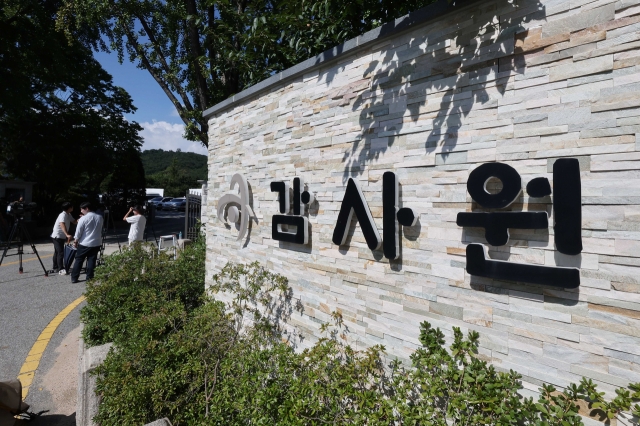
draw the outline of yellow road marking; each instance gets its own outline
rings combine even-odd
[[[5,267],[3,266],[15,265],[21,263],[18,261],[13,261],[15,262],[4,263],[1,265],[0,266]],[[31,261],[37,260],[37,257],[36,257],[28,259],[24,260],[23,259],[23,263]],[[49,255],[40,256],[41,260],[43,258],[48,258],[53,256],[53,254]]]
[[[66,317],[81,303],[85,300],[85,296],[83,295],[71,303],[54,318],[41,333],[32,347],[26,358],[24,363],[21,368],[18,377],[22,384],[22,389],[23,399],[26,398],[42,356],[54,332]]]

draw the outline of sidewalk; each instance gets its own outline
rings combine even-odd
[[[57,347],[51,349],[50,356],[55,356],[53,363],[46,371],[39,371],[34,381],[34,388],[26,398],[26,402],[32,405],[31,411],[36,412],[48,410],[45,414],[29,422],[22,422],[18,424],[38,426],[76,426],[76,413],[78,373],[78,347],[81,327],[77,326],[65,336]]]
[[[16,377],[30,349],[48,323],[72,301],[83,294],[85,282],[82,274],[79,284],[71,284],[70,277],[55,275],[47,278],[43,276],[41,267],[33,254],[30,246],[24,245],[25,270],[23,275],[17,275],[18,266],[15,248],[10,251],[14,255],[7,259],[0,270],[0,288],[7,296],[6,301],[11,308],[0,311],[7,317],[0,317],[0,379],[10,379]],[[80,312],[83,303],[71,312],[61,323],[59,328],[54,332],[37,369],[25,401],[31,405],[31,412],[49,411],[31,422],[20,422],[19,425],[50,426],[74,426],[76,422],[76,412],[78,377],[78,343],[80,332]],[[177,233],[184,230],[184,214],[179,212],[166,212],[159,215],[147,234],[147,241],[153,244],[155,236]],[[105,239],[105,255],[112,254],[127,245],[128,226],[119,226],[116,235],[110,234]],[[36,240],[35,245],[46,270],[51,269],[54,247],[49,238]]]
[[[84,292],[84,276],[81,276],[81,284],[70,284],[70,277],[52,275],[47,278],[43,276],[41,267],[33,255],[31,246],[24,246],[25,274],[17,275],[16,250],[12,249],[6,267],[2,267],[3,285],[2,289],[9,291],[9,284],[14,282],[16,287],[11,287],[13,295],[21,294],[19,303],[12,303],[19,310],[14,314],[19,317],[11,328],[15,331],[3,339],[3,348],[15,359],[3,372],[2,379],[15,378],[29,348],[34,344],[35,338],[59,311],[65,307],[69,300],[76,298]],[[25,400],[31,406],[30,411],[36,413],[48,411],[30,422],[18,421],[15,426],[75,426],[76,422],[75,414],[77,399],[78,373],[78,348],[80,332],[80,311],[84,302],[69,314],[54,333],[44,352]],[[35,243],[36,249],[46,269],[51,269],[54,249],[52,242],[42,241]],[[118,251],[118,244],[114,237],[105,243],[105,256]],[[55,304],[52,300],[52,293],[58,293],[60,301]]]

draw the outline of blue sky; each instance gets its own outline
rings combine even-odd
[[[187,141],[182,137],[184,125],[171,102],[152,76],[145,70],[139,69],[133,64],[125,60],[122,65],[118,61],[116,53],[94,52],[95,58],[102,64],[103,68],[113,76],[114,84],[124,88],[131,96],[135,105],[138,109],[135,114],[126,115],[129,121],[137,121],[144,129],[141,135],[144,139],[142,150],[153,149],[175,150],[179,148],[184,151],[206,154],[206,150],[200,143]]]

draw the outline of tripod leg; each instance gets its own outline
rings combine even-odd
[[[158,238],[156,236],[155,230],[153,226],[153,223],[150,223],[150,224],[152,231],[154,239],[156,243],[156,247],[158,244]]]
[[[2,262],[6,256],[11,244],[11,242],[15,236],[17,229],[18,222],[16,220],[13,225],[9,234],[9,236],[1,258],[0,259],[0,264],[1,266]]]
[[[44,272],[45,277],[46,277],[50,276],[44,265],[38,253],[35,245],[32,241],[28,232],[26,228],[21,228],[21,230],[24,235],[25,236],[28,243],[31,247],[34,253],[38,259],[41,265]]]
[[[121,253],[121,247],[118,233],[117,233],[114,221],[113,216],[110,209],[107,209],[108,212],[109,213],[105,215],[104,220],[104,225],[103,225],[107,232],[104,235],[109,232],[109,225],[111,225],[114,236],[115,234],[116,241],[118,245],[119,250]],[[105,241],[104,236],[103,238],[103,247],[105,243]],[[101,253],[101,257],[104,252],[104,249],[102,249]]]
[[[23,245],[22,241],[19,236],[18,257],[19,255],[19,274],[22,274],[23,272]]]
[[[119,236],[116,231],[115,224],[113,220],[113,216],[110,216],[111,221],[114,232],[115,236],[116,234],[116,239],[118,246],[120,252],[122,252],[122,250],[119,239]]]
[[[104,253],[106,245],[106,237],[107,233],[105,228],[103,228],[102,236],[102,240],[99,252],[97,261],[96,262],[96,266],[98,266],[102,265]]]

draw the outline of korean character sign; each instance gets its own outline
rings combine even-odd
[[[372,250],[376,250],[382,246],[384,255],[389,259],[397,259],[400,253],[399,248],[399,225],[412,226],[416,223],[417,217],[411,208],[398,208],[398,180],[396,174],[392,172],[384,172],[382,182],[383,216],[383,229],[384,243],[375,224],[368,205],[357,181],[352,178],[348,180],[345,193],[338,216],[332,240],[336,245],[343,245],[346,240],[349,227],[354,217],[359,222],[368,246]],[[292,192],[288,183],[283,181],[272,182],[270,186],[271,192],[278,193],[279,210],[281,214],[272,216],[272,239],[297,244],[308,244],[309,225],[308,220],[304,215],[305,206],[314,202],[314,195],[308,191],[304,190],[304,183],[301,177],[294,177]],[[293,214],[289,216],[291,204],[293,205]],[[292,204],[290,198],[290,194],[294,195]],[[295,231],[290,230],[295,227]]]
[[[278,192],[279,210],[281,214],[272,216],[272,239],[274,240],[298,244],[307,244],[309,240],[309,223],[307,217],[304,216],[305,206],[314,203],[314,196],[311,192],[304,190],[304,180],[298,176],[293,179],[293,215],[288,215],[291,209],[290,194],[290,188],[287,182],[281,181],[271,182],[270,188],[272,192]],[[290,230],[295,227],[295,231]]]
[[[372,251],[378,249],[382,246],[384,256],[388,259],[394,260],[399,258],[400,252],[399,225],[408,226],[413,226],[417,223],[418,217],[412,209],[407,207],[399,208],[399,192],[398,188],[399,184],[396,174],[392,172],[384,172],[382,182],[383,222],[383,239],[381,238],[365,198],[357,181],[352,178],[349,178],[334,230],[332,239],[333,243],[339,246],[344,245],[347,239],[349,226],[354,216],[359,223],[368,246]]]
[[[543,197],[552,195],[555,247],[560,253],[571,255],[580,254],[582,250],[581,227],[581,188],[579,164],[578,159],[560,158],[553,164],[553,192],[548,179],[540,177],[532,180],[527,184],[526,191],[530,197]],[[483,244],[471,243],[466,248],[466,270],[470,275],[496,279],[547,285],[564,288],[577,288],[580,284],[580,274],[578,268],[555,267],[517,263],[487,259],[486,248]],[[505,163],[485,163],[470,173],[467,183],[467,189],[473,200],[485,209],[502,209],[507,207],[517,199],[522,190],[521,177],[514,168]],[[493,246],[505,246],[509,239],[509,229],[547,229],[549,220],[547,212],[528,212],[493,211],[489,212],[462,212],[457,214],[457,225],[464,227],[484,227],[486,241]],[[503,184],[502,190],[496,194],[489,193],[486,189],[486,182],[493,177],[498,178]]]

